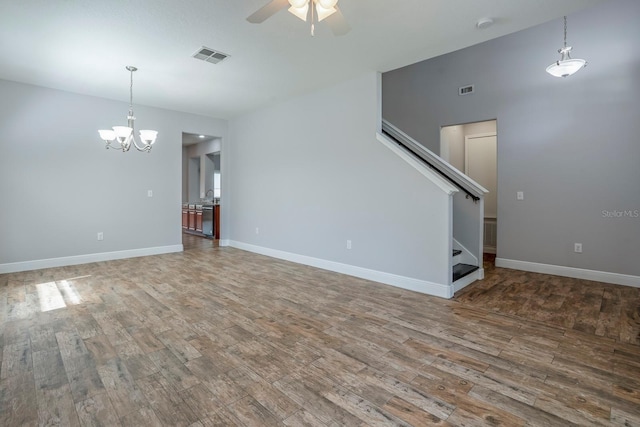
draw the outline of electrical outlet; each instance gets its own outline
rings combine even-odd
[[[97,239],[98,241],[102,241],[104,236],[103,237],[103,232],[98,232],[97,235]]]
[[[522,191],[518,191],[517,194],[517,200],[524,200],[524,195]]]
[[[148,190],[147,194],[149,198],[153,197],[153,192],[152,190]]]
[[[580,243],[574,243],[574,252],[577,253],[581,253],[583,252],[582,248],[582,244]]]
[[[258,234],[259,234],[259,229],[257,226],[255,229],[255,233]]]
[[[347,240],[346,243],[346,248],[350,250],[351,248],[352,250],[352,244],[351,240]]]

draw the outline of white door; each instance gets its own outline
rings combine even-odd
[[[465,174],[484,187],[490,192],[485,197],[484,209],[485,207],[485,218],[497,219],[497,138],[495,133],[486,133],[488,134],[469,135],[465,137]]]

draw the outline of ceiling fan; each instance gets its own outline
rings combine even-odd
[[[261,23],[279,11],[287,7],[289,12],[306,22],[311,21],[311,35],[314,36],[315,22],[326,21],[335,36],[340,36],[349,32],[351,28],[345,19],[337,5],[338,0],[273,0],[248,17],[246,20],[252,23]]]

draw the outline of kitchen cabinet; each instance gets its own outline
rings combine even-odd
[[[190,204],[189,206],[188,213],[188,230],[195,231],[196,214],[195,205]]]
[[[196,209],[195,216],[195,231],[200,232],[202,232],[203,228],[203,215],[202,208],[200,205],[200,207]]]
[[[188,204],[183,204],[182,209],[182,228],[184,229],[188,229]]]

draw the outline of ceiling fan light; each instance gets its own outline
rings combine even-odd
[[[327,9],[334,9],[338,2],[338,0],[316,0],[316,4],[322,6],[322,8]]]
[[[324,8],[320,3],[316,3],[316,11],[318,19],[318,23],[319,22],[330,16],[338,10],[334,7],[328,8]]]
[[[288,11],[300,19],[306,22],[308,13],[309,7],[308,3],[303,6],[298,8],[299,7],[293,7],[293,6],[288,9]]]

